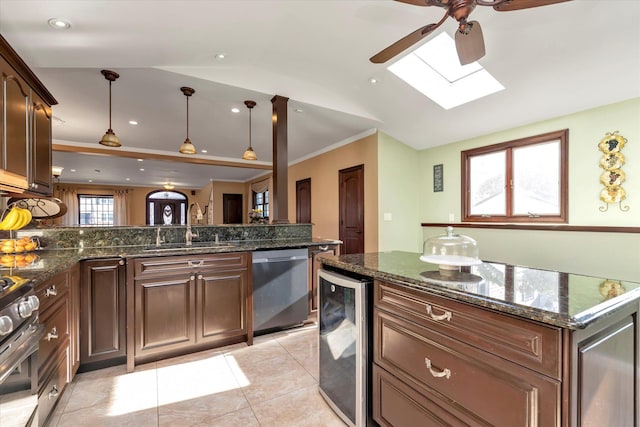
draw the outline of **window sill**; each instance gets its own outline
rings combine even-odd
[[[421,223],[421,227],[441,227],[445,228],[451,226],[458,228],[478,228],[489,229],[512,230],[526,230],[549,231],[593,232],[622,233],[640,233],[640,227],[601,226],[584,226],[560,224],[552,225],[554,224],[523,224],[501,223],[472,223]]]

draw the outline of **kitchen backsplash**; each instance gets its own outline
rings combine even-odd
[[[113,227],[67,227],[24,229],[19,231],[17,236],[37,236],[40,241],[41,247],[48,249],[86,248],[93,247],[155,245],[158,227],[149,226],[129,227]],[[279,224],[277,225],[248,225],[192,226],[192,231],[199,235],[192,240],[196,242],[214,242],[216,233],[220,242],[231,241],[252,241],[286,239],[312,239],[312,224]],[[165,244],[185,242],[186,226],[161,226],[160,235]]]

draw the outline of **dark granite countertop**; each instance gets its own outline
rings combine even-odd
[[[445,297],[567,329],[582,329],[602,317],[609,315],[626,304],[638,304],[640,299],[640,283],[614,280],[511,265],[494,262],[484,262],[480,265],[463,268],[463,274],[469,281],[453,281],[439,273],[437,265],[420,261],[420,253],[392,251],[388,252],[321,257],[323,264],[377,279],[384,280]]]
[[[28,267],[0,269],[0,275],[14,275],[33,280],[37,284],[47,280],[56,274],[73,266],[80,261],[94,259],[154,257],[160,256],[193,255],[250,251],[276,249],[303,248],[318,245],[340,244],[340,240],[314,238],[306,239],[297,239],[255,240],[233,241],[226,241],[218,243],[194,241],[192,247],[186,247],[182,244],[163,244],[159,247],[153,246],[115,246],[43,250],[35,252],[38,256],[38,260]]]

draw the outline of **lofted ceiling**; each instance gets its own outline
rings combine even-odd
[[[423,25],[440,20],[443,10],[437,7],[419,7],[388,0],[119,0],[1,0],[0,5],[0,32],[46,85],[60,104],[54,107],[53,143],[82,151],[95,146],[108,127],[108,83],[99,71],[107,68],[121,74],[113,84],[113,128],[123,145],[118,151],[176,155],[186,136],[186,100],[179,88],[186,85],[196,90],[189,102],[189,137],[203,159],[238,161],[249,142],[249,114],[242,101],[249,99],[258,102],[252,113],[252,142],[261,166],[269,165],[272,155],[271,99],[275,94],[290,98],[288,113],[289,162],[293,162],[367,134],[376,128],[419,150],[445,144],[640,96],[640,2],[633,0],[578,0],[520,11],[496,12],[490,7],[477,6],[471,16],[482,24],[487,54],[478,62],[505,86],[505,90],[451,110],[445,110],[391,74],[384,64],[371,64],[367,58]],[[65,167],[61,181],[156,186],[171,180],[179,188],[203,188],[211,179],[245,181],[265,173],[264,169],[195,165],[171,161],[130,159],[55,151],[54,163]],[[53,17],[70,21],[70,30],[55,30],[46,23]],[[455,32],[457,24],[449,18],[434,34]],[[233,106],[241,110],[235,114],[230,111]],[[222,52],[226,59],[215,58]]]

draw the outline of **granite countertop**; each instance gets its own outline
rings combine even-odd
[[[194,241],[192,247],[187,247],[182,244],[162,244],[159,248],[154,245],[136,246],[111,246],[99,247],[40,250],[35,252],[38,256],[38,260],[28,267],[0,269],[0,275],[14,275],[33,280],[36,285],[51,278],[58,273],[72,267],[80,261],[95,259],[120,258],[130,258],[205,254],[238,252],[262,250],[296,248],[304,248],[317,245],[329,245],[342,244],[339,240],[315,238],[303,239],[294,239],[256,240],[230,241],[223,241],[219,243]]]
[[[463,274],[457,277],[463,280],[456,281],[439,273],[438,266],[420,261],[420,253],[393,251],[389,252],[322,257],[321,262],[325,265],[386,281],[521,317],[568,329],[581,329],[629,303],[637,304],[640,299],[640,283],[614,280],[511,265],[486,261],[479,265],[463,268]]]

